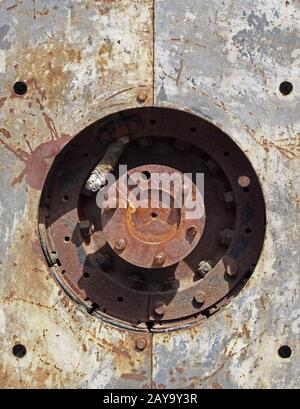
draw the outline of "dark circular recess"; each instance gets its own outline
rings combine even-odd
[[[17,81],[13,86],[14,91],[16,95],[22,96],[22,95],[26,94],[27,90],[27,86],[26,83],[21,81]]]
[[[284,345],[282,346],[278,349],[278,353],[281,358],[285,359],[290,358],[291,354],[292,356],[292,351],[290,347],[288,345]]]
[[[265,219],[265,208],[262,191],[256,174],[248,159],[237,145],[217,127],[196,116],[180,111],[163,108],[140,108],[121,112],[98,121],[80,132],[57,156],[46,179],[41,198],[39,220],[41,245],[49,267],[66,293],[90,313],[115,325],[140,331],[161,331],[167,328],[173,330],[194,324],[210,316],[231,300],[240,290],[249,278],[259,258],[264,241]],[[142,263],[134,264],[131,257],[126,258],[127,237],[117,237],[120,241],[109,244],[101,220],[101,211],[96,203],[96,194],[86,190],[85,185],[89,175],[113,141],[124,136],[129,137],[129,142],[119,160],[119,164],[126,164],[128,171],[145,167],[146,181],[151,181],[151,166],[172,168],[181,173],[189,173],[193,183],[197,183],[196,174],[203,175],[204,191],[205,227],[201,237],[197,238],[197,225],[189,226],[183,239],[192,241],[196,236],[197,244],[176,263],[163,268],[164,254],[157,254],[155,268],[144,268]],[[160,221],[161,210],[153,208],[146,215],[151,226]],[[140,248],[141,254],[147,254],[153,242],[142,239],[135,228],[135,236],[145,242]],[[171,250],[175,260],[178,249],[175,244]],[[114,172],[117,181],[119,176],[117,167]],[[176,224],[182,218],[176,216]],[[200,296],[202,302],[194,302]]]
[[[293,88],[293,87],[292,83],[288,81],[285,81],[280,84],[279,89],[282,94],[286,96],[287,95],[288,95],[292,92]]]
[[[25,356],[27,351],[26,352],[26,347],[24,345],[20,344],[16,344],[16,346],[15,344],[12,350],[13,351],[13,355],[19,358],[21,358]]]

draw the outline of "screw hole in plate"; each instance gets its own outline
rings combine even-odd
[[[13,351],[13,355],[17,357],[18,358],[23,358],[26,354],[27,351],[25,346],[21,344],[16,344],[15,346],[14,344]]]
[[[15,94],[21,96],[26,94],[27,90],[27,86],[25,82],[21,81],[17,81],[13,86],[13,91],[14,89]]]
[[[291,348],[287,345],[285,345],[281,346],[278,350],[278,354],[281,358],[286,359],[290,357],[292,353],[292,352]]]

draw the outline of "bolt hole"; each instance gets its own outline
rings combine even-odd
[[[247,193],[248,193],[250,189],[248,187],[244,187],[246,188],[243,188],[243,191]]]
[[[144,180],[149,180],[151,176],[150,172],[146,171],[144,171],[143,173],[142,171],[142,176]]]
[[[54,251],[51,251],[52,256],[53,255],[56,255],[57,253],[57,252],[53,250]]]
[[[285,81],[280,84],[279,89],[282,94],[286,96],[287,95],[288,95],[292,92],[293,88],[293,86],[291,82]]]
[[[67,244],[70,240],[70,237],[69,236],[65,236],[64,240]]]
[[[153,125],[157,124],[156,123],[156,120],[150,120],[150,124]]]
[[[229,152],[227,151],[225,151],[224,154],[224,156],[229,156]]]
[[[198,130],[194,127],[191,127],[190,130],[193,134],[195,132]]]
[[[89,273],[86,272],[83,274],[85,278],[89,278],[90,277]]]
[[[13,86],[13,87],[15,94],[20,96],[24,95],[27,91],[27,87],[26,83],[21,81],[17,81]]]
[[[62,200],[64,201],[62,202],[67,202],[69,198],[68,195],[64,195]]]
[[[13,351],[13,355],[19,358],[21,358],[25,356],[27,351],[26,352],[26,347],[24,345],[20,344],[16,344],[15,346],[14,344]]]
[[[123,302],[123,298],[122,297],[118,297],[117,299],[119,302]]]
[[[285,346],[282,346],[278,349],[278,353],[281,358],[285,359],[290,357],[292,353],[292,351],[290,347],[287,345],[283,345]]]
[[[159,216],[158,215],[156,212],[152,212],[151,215],[152,218],[155,219]]]
[[[249,228],[246,228],[245,231],[245,233],[249,234],[253,231]]]

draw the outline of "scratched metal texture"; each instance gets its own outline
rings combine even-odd
[[[193,0],[156,0],[155,8],[155,104],[189,111],[205,118],[219,127],[239,145],[251,161],[259,176],[266,201],[267,222],[265,243],[261,257],[253,275],[242,290],[227,307],[211,317],[202,325],[187,330],[153,335],[153,385],[158,387],[229,388],[296,388],[300,386],[300,354],[299,239],[297,207],[299,203],[299,178],[296,173],[299,168],[299,99],[300,95],[299,70],[300,57],[299,40],[299,21],[300,3],[296,1],[260,0],[197,1]],[[294,84],[293,93],[284,97],[279,91],[279,83],[286,80]],[[276,351],[282,345],[289,345],[293,351],[289,359],[281,359]]]
[[[40,194],[48,170],[55,156],[70,139],[87,126],[100,118],[119,110],[139,106],[136,97],[139,89],[147,90],[148,98],[144,105],[152,105],[153,74],[152,53],[152,1],[146,0],[96,1],[32,0],[20,1],[0,1],[0,164],[1,170],[0,217],[0,388],[139,388],[151,386],[151,343],[148,334],[148,348],[142,353],[134,349],[137,334],[119,330],[81,311],[63,292],[50,274],[41,254],[37,231],[37,218]],[[28,85],[28,93],[22,97],[16,97],[11,90],[16,80],[25,80]],[[12,346],[18,343],[24,344],[28,351],[24,358],[16,358],[12,353]]]
[[[300,323],[299,286],[296,207],[299,202],[299,179],[296,174],[299,157],[299,35],[296,24],[300,3],[275,0],[253,1],[155,0],[154,45],[152,0],[50,1],[0,1],[0,180],[0,229],[0,387],[16,388],[119,387],[202,387],[215,388],[276,387],[299,387],[299,343]],[[151,335],[142,335],[148,339],[148,347],[142,352],[135,351],[134,345],[138,334],[113,327],[81,311],[60,289],[49,272],[42,257],[37,232],[37,215],[41,189],[54,157],[69,140],[89,124],[116,111],[139,106],[135,98],[140,88],[147,90],[148,98],[144,105],[153,105],[153,47],[155,58],[155,105],[173,107],[195,113],[213,123],[229,134],[251,160],[261,180],[267,207],[266,241],[261,259],[248,283],[229,305],[199,326],[187,330],[154,335],[151,356]],[[25,97],[16,97],[12,91],[13,82],[24,79],[29,85]],[[284,98],[277,88],[282,80],[290,80],[294,86],[293,92]],[[12,348],[17,342],[26,345],[27,355],[20,359],[13,356]],[[278,346],[288,344],[293,350],[291,357],[284,360],[277,355]]]

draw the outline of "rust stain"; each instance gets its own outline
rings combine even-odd
[[[51,121],[48,125],[52,138],[52,139],[39,145],[36,149],[32,149],[28,141],[27,144],[29,148],[29,152],[16,147],[12,144],[8,144],[7,142],[0,138],[0,143],[20,160],[25,163],[25,168],[11,183],[12,187],[21,182],[24,178],[27,184],[34,189],[41,190],[43,186],[44,180],[48,170],[49,165],[47,159],[51,158],[57,155],[63,147],[69,140],[70,136],[66,134],[62,134],[59,138],[57,132]]]
[[[127,373],[125,373],[121,375],[121,378],[129,380],[142,381],[146,380],[146,376],[141,374]]]
[[[26,72],[27,84],[33,84],[41,97],[41,101],[47,101],[47,107],[56,107],[59,102],[63,102],[64,93],[68,88],[72,78],[72,74],[65,69],[66,63],[80,63],[81,59],[81,52],[72,48],[67,44],[47,37],[48,42],[44,44],[44,48],[42,47],[30,49],[26,48],[19,53],[18,60],[23,62],[17,65],[13,60],[7,62],[9,66],[15,67],[16,75],[22,78]],[[12,93],[11,98],[16,98]]]
[[[100,78],[103,78],[107,69],[108,62],[107,64],[108,59],[112,59],[112,52],[113,44],[108,38],[101,46],[98,53],[99,57],[98,60],[101,76],[100,74]]]
[[[125,358],[130,360],[131,358],[131,357],[128,351],[124,348],[113,345],[108,342],[104,339],[102,339],[101,342],[100,346],[102,346],[104,345],[110,348],[113,353],[114,353],[121,358]]]
[[[35,4],[35,0],[32,0],[33,4],[33,18],[35,21],[36,17],[36,13]]]
[[[33,305],[37,307],[42,308],[53,310],[57,310],[58,309],[53,306],[50,306],[35,302],[31,300],[20,298],[16,298],[12,296],[8,296],[4,297],[3,301],[7,303],[16,302],[21,302]]]
[[[250,331],[247,327],[245,323],[242,325],[242,334],[245,335],[246,338],[249,338],[250,336]]]
[[[7,98],[5,97],[1,97],[0,100],[0,108],[3,106]]]
[[[7,7],[6,10],[9,11],[17,7],[18,5],[19,4],[14,4],[14,5]]]
[[[7,138],[11,138],[11,135],[9,131],[4,128],[0,128],[0,133],[1,133]]]
[[[221,385],[218,383],[212,383],[212,389],[223,389],[222,385]]]

